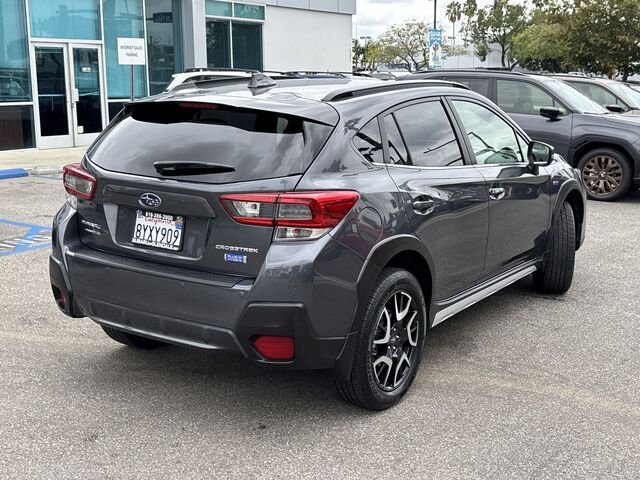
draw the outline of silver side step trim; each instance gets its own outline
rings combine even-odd
[[[536,271],[537,266],[530,266],[496,282],[473,294],[468,296],[436,313],[433,322],[432,327],[444,321],[472,305],[488,297],[504,288]]]

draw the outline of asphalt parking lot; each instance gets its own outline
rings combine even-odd
[[[536,478],[640,478],[640,228],[640,191],[617,203],[588,203],[586,244],[578,254],[573,288],[563,297],[537,295],[526,280],[476,305],[432,330],[427,340],[422,366],[412,389],[399,406],[383,413],[365,412],[343,403],[332,389],[330,376],[322,372],[281,372],[257,368],[239,357],[172,346],[149,352],[133,351],[110,340],[89,319],[69,320],[55,307],[48,281],[48,237],[52,216],[65,199],[60,180],[54,176],[0,181],[0,312],[0,478],[239,478],[417,478]]]

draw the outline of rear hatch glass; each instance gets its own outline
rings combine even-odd
[[[153,165],[157,162],[210,162],[231,167],[234,171],[194,175],[180,175],[179,180],[209,183],[228,183],[273,178],[302,173],[310,165],[334,127],[301,118],[280,113],[239,108],[223,105],[192,102],[159,102],[134,104],[122,113],[118,121],[111,125],[92,147],[88,153],[90,160],[97,165],[110,171],[153,177],[162,177]]]
[[[294,189],[301,175],[313,160],[331,133],[334,127],[303,118],[276,112],[188,102],[159,102],[137,105],[122,112],[88,151],[85,167],[98,181],[94,200],[78,200],[78,216],[81,242],[87,247],[152,263],[161,271],[168,269],[176,275],[193,275],[195,270],[255,278],[260,269],[272,240],[273,226],[241,225],[229,215],[220,202],[220,195],[259,192],[276,192]],[[156,170],[157,162],[207,162],[221,168],[205,169],[196,174],[190,171],[169,175],[162,169]]]

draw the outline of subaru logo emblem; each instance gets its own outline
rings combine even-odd
[[[139,203],[143,206],[154,208],[161,206],[161,198],[157,195],[153,193],[143,193],[139,198]]]

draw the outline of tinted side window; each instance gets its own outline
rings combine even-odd
[[[353,140],[355,147],[364,158],[371,162],[382,163],[383,161],[383,153],[381,136],[377,118],[375,118],[368,122],[356,135]]]
[[[495,113],[481,105],[465,101],[454,100],[454,104],[473,150],[477,164],[494,164],[524,162],[520,148],[513,128]]]
[[[387,115],[384,120],[386,134],[388,143],[389,155],[389,163],[404,165],[410,164],[408,157],[406,146],[395,121],[392,115]]]
[[[566,82],[589,98],[602,106],[612,105],[616,105],[626,106],[619,99],[606,89],[598,85],[590,84],[579,82]]]
[[[559,108],[564,115],[566,111],[555,99],[540,88],[533,84],[526,82],[506,80],[497,80],[497,103],[500,108],[509,113],[539,115],[540,108],[552,106]]]
[[[412,165],[428,167],[437,167],[459,165],[463,165],[463,158],[451,124],[441,102],[433,101],[413,105],[399,109],[393,113],[409,151],[409,158]]]
[[[449,80],[460,83],[467,86],[473,91],[488,98],[489,98],[490,83],[490,79],[479,78],[463,77],[447,77],[447,80]]]

